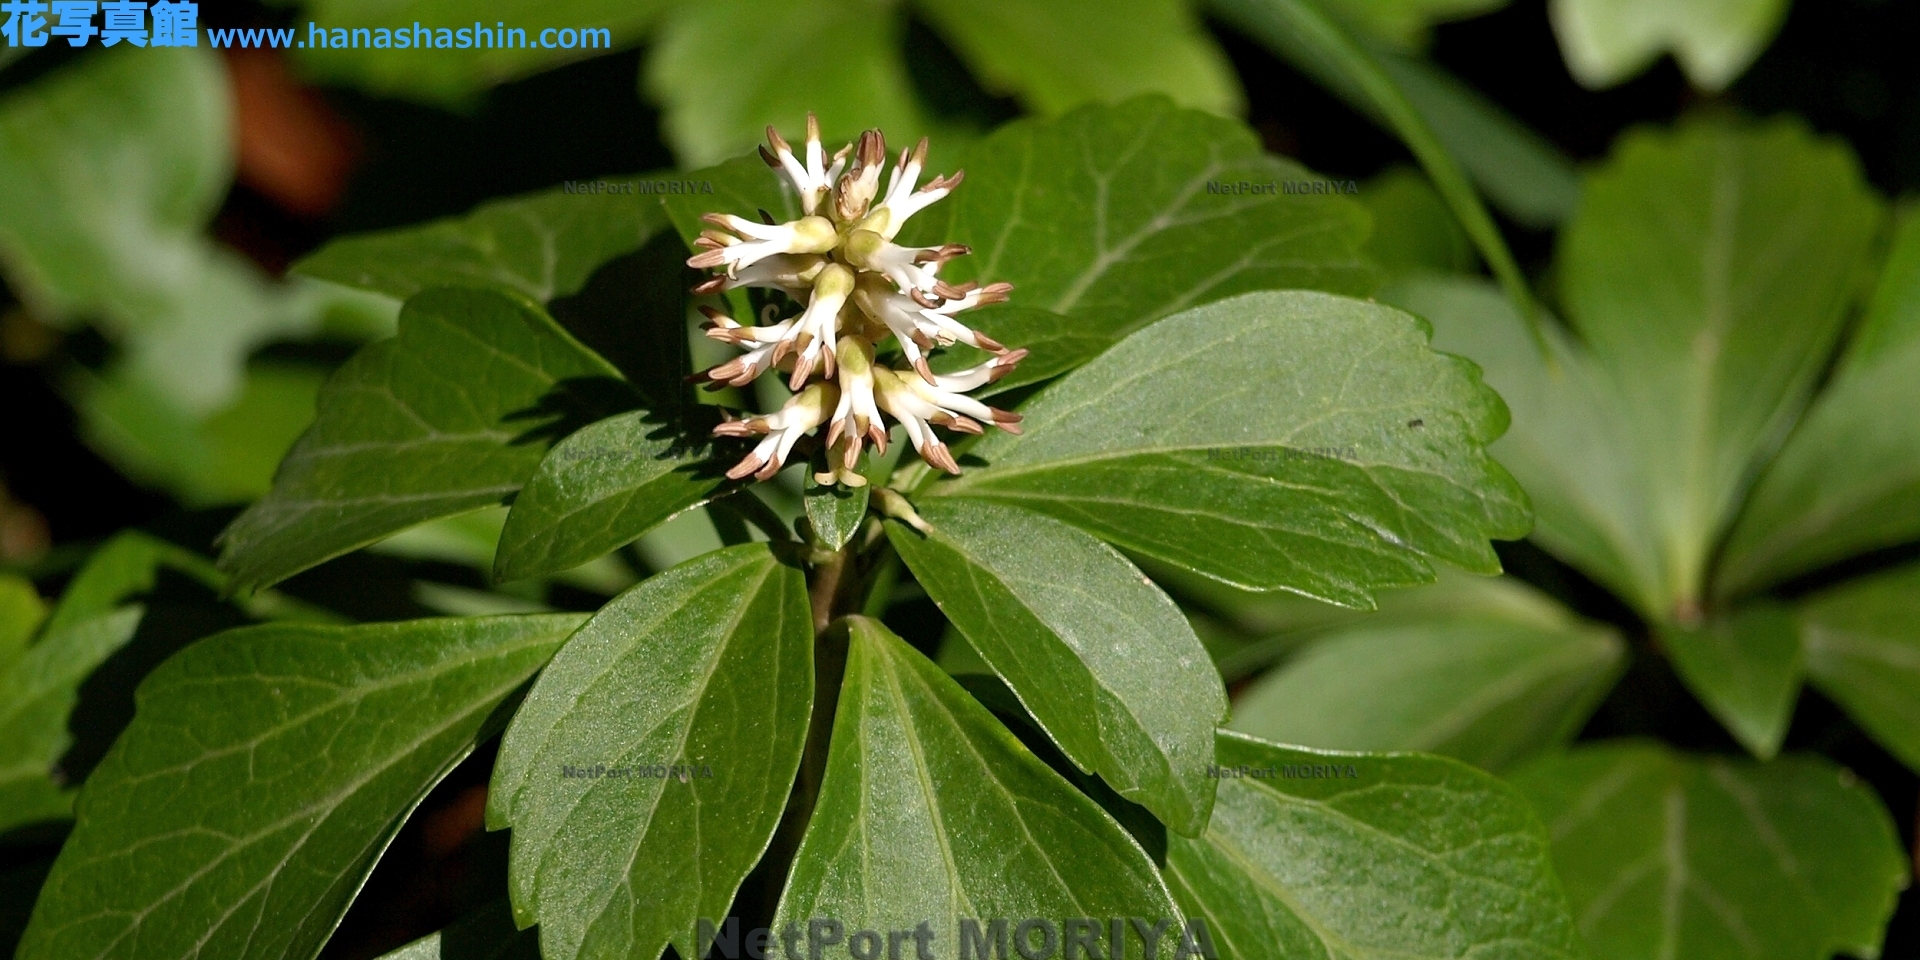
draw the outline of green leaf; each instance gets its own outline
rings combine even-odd
[[[28,643],[48,615],[48,609],[31,581],[9,574],[0,574],[0,669],[6,669],[26,648]]]
[[[988,918],[1142,917],[1150,924],[1165,919],[1178,936],[1180,915],[1143,850],[1097,804],[1043,764],[948,675],[873,620],[850,617],[848,660],[818,803],[787,880],[773,929],[822,917],[840,921],[847,932],[910,930],[926,920],[936,956],[955,956],[963,918],[976,918],[986,933]]]
[[[1424,586],[1380,593],[1376,611],[1354,610],[1282,591],[1260,593],[1242,590],[1159,564],[1150,564],[1146,570],[1191,610],[1224,628],[1211,639],[1217,666],[1229,683],[1263,669],[1302,650],[1311,641],[1351,627],[1417,626],[1436,620],[1485,616],[1505,622],[1552,631],[1569,625],[1568,611],[1559,601],[1510,576],[1492,577],[1467,573],[1452,567],[1437,568],[1437,582]]]
[[[214,956],[305,960],[315,956],[410,810],[472,749],[495,709],[534,673],[582,617],[556,615],[390,623],[348,627],[278,624],[232,630],[202,641],[169,660],[141,683],[135,718],[88,780],[78,805],[78,821],[49,878],[20,948],[20,960],[138,957],[144,960]]]
[[[1526,280],[1502,236],[1448,147],[1436,136],[1427,118],[1376,56],[1316,9],[1310,0],[1214,0],[1216,11],[1262,44],[1375,117],[1406,144],[1440,192],[1517,309],[1533,324],[1536,307]]]
[[[1645,511],[1657,539],[1650,614],[1665,616],[1699,606],[1712,547],[1733,513],[1757,458],[1798,415],[1830,353],[1881,218],[1880,207],[1844,144],[1820,141],[1791,120],[1758,125],[1702,119],[1669,131],[1631,133],[1587,183],[1579,212],[1561,240],[1559,268],[1567,315],[1590,348],[1596,365],[1619,390],[1630,455],[1646,477]]]
[[[1549,6],[1554,31],[1569,70],[1581,84],[1593,90],[1613,86],[1639,74],[1664,53],[1671,52],[1694,86],[1709,92],[1720,91],[1737,79],[1768,45],[1785,19],[1790,0],[1552,0]]]
[[[1163,93],[1183,105],[1231,116],[1244,112],[1244,95],[1226,57],[1209,36],[1186,0],[1054,0],[1045,4],[1017,0],[916,0],[914,5],[970,65],[982,84],[995,93],[1014,95],[1036,113],[1059,114],[1086,103],[1115,102],[1142,93]]]
[[[943,277],[1014,283],[1013,304],[969,315],[969,322],[1009,345],[1028,347],[1034,354],[991,392],[1035,383],[1075,367],[1141,327],[1173,312],[1251,290],[1297,287],[1360,295],[1372,292],[1380,276],[1359,251],[1367,232],[1365,209],[1343,196],[1285,194],[1280,184],[1307,180],[1312,174],[1288,160],[1268,155],[1245,125],[1146,96],[1115,106],[1087,106],[1059,118],[1017,121],[965,149],[936,141],[929,170],[965,169],[965,184],[907,225],[903,243],[969,242],[976,253],[947,265]],[[700,214],[717,210],[755,219],[762,208],[783,221],[800,215],[795,197],[757,157],[744,157],[687,176],[715,186],[715,194],[668,196],[665,203],[683,239],[690,241],[701,231]],[[980,352],[956,347],[935,360],[938,368],[950,371],[982,360]]]
[[[471,107],[486,88],[554,67],[633,46],[669,4],[664,0],[506,0],[486,6],[482,23],[472,7],[457,0],[306,0],[306,17],[296,24],[296,42],[305,45],[297,55],[306,73],[320,80],[351,83],[371,93],[401,97],[453,107]],[[470,48],[458,47],[459,36],[449,32],[444,44],[436,36],[433,49],[376,47],[378,32],[359,40],[358,48],[317,47],[310,42],[308,19],[323,29],[342,29],[337,38],[353,43],[352,28],[389,28],[412,37],[414,24],[429,29],[443,25],[453,30],[478,26],[494,30],[490,45],[485,35],[473,35]],[[606,39],[568,49],[557,46],[565,38],[556,33],[549,36],[550,46],[541,46],[541,26],[607,29]],[[505,35],[504,28],[525,27],[524,42]]]
[[[663,208],[682,239],[689,246],[707,226],[699,218],[710,212],[723,212],[758,220],[758,211],[767,210],[779,223],[802,217],[799,200],[784,175],[768,167],[757,154],[731,159],[686,175],[688,181],[701,185],[699,192],[661,197]],[[783,118],[772,125],[792,132],[795,121]]]
[[[841,484],[821,485],[808,476],[804,493],[804,505],[807,518],[817,538],[830,550],[838,551],[849,542],[867,515],[870,486],[850,487]]]
[[[1285,589],[1350,606],[1371,607],[1373,589],[1432,581],[1431,556],[1485,574],[1500,570],[1487,537],[1520,537],[1528,525],[1524,495],[1482,449],[1505,428],[1505,410],[1467,362],[1428,350],[1426,326],[1415,318],[1373,303],[1303,291],[1252,293],[1164,319],[1088,363],[1024,406],[1026,432],[988,436],[970,452],[988,463],[933,491],[1008,502],[1067,520],[1121,547],[1249,589]]]
[[[1512,413],[1512,427],[1489,449],[1526,489],[1537,517],[1532,538],[1632,603],[1649,619],[1665,617],[1652,526],[1646,511],[1648,481],[1641,461],[1631,453],[1623,401],[1617,388],[1578,345],[1553,324],[1544,329],[1552,363],[1547,362],[1528,339],[1524,322],[1492,285],[1472,278],[1404,278],[1380,293],[1381,300],[1423,316],[1434,325],[1434,348],[1468,357],[1484,370],[1488,385],[1499,391]]]
[[[1432,27],[1439,23],[1475,17],[1506,7],[1510,0],[1320,0],[1329,13],[1396,46],[1409,48],[1423,46],[1430,37]]]
[[[69,395],[75,398],[87,443],[133,480],[166,489],[190,506],[213,506],[249,501],[268,492],[276,466],[313,418],[316,398],[329,371],[317,365],[274,362],[249,364],[236,397],[208,415],[198,416],[174,403],[160,388],[120,366],[97,378],[81,369],[70,374]]]
[[[1888,411],[1915,406],[1916,378],[1920,378],[1920,326],[1914,300],[1920,296],[1920,218],[1902,223],[1871,304],[1839,370],[1762,477],[1731,534],[1716,573],[1716,590],[1723,596],[1738,596],[1874,549],[1898,545],[1920,537],[1920,425],[1911,417],[1886,415]]]
[[[1470,241],[1424,175],[1405,167],[1395,167],[1365,184],[1360,196],[1373,216],[1375,228],[1366,245],[1366,253],[1392,275],[1422,272],[1464,273],[1473,271],[1477,264]]]
[[[540,960],[537,931],[516,929],[510,905],[502,900],[462,919],[449,927],[383,955],[379,960]]]
[[[1624,669],[1625,646],[1612,630],[1566,616],[1553,628],[1492,615],[1463,615],[1397,626],[1360,625],[1329,635],[1239,695],[1231,728],[1272,741],[1320,748],[1378,751],[1414,750],[1448,755],[1490,770],[1500,770],[1539,751],[1569,742]]]
[[[1054,120],[1025,120],[1008,124],[964,152],[966,181],[955,193],[908,224],[915,243],[956,242],[971,244],[974,255],[950,263],[943,276],[1014,284],[1013,303],[1072,317],[1080,333],[1117,340],[1165,315],[1247,291],[1283,287],[1319,289],[1358,295],[1372,292],[1378,276],[1358,251],[1368,231],[1363,207],[1340,196],[1286,194],[1278,185],[1313,176],[1295,163],[1266,154],[1244,124],[1180,107],[1162,97],[1146,95],[1115,106],[1087,106]]]
[[[1546,837],[1522,798],[1494,778],[1452,760],[1414,755],[1375,756],[1290,749],[1223,732],[1217,747],[1223,772],[1216,809],[1206,834],[1197,840],[1170,836],[1165,877],[1184,909],[1207,922],[1221,957],[1321,957],[1357,960],[1437,960],[1462,957],[1574,958],[1583,956],[1563,896],[1548,864]]]
[[[1759,759],[1772,759],[1785,736],[1801,686],[1804,659],[1797,621],[1789,609],[1768,602],[1744,608],[1693,629],[1671,626],[1658,628],[1658,634],[1679,676],[1717,719]]]
[[[1872,792],[1849,773],[1819,758],[1790,756],[1766,763],[1691,757],[1648,743],[1619,742],[1586,747],[1539,761],[1510,777],[1547,821],[1555,862],[1594,960],[1638,960],[1658,956],[1721,960],[1824,960],[1837,952],[1874,958],[1907,870],[1893,823]]]
[[[220,57],[207,49],[138,50],[126,46],[84,58],[41,80],[14,90],[0,105],[0,255],[9,283],[37,318],[63,326],[89,319],[123,349],[127,368],[189,414],[207,413],[228,403],[239,389],[246,356],[268,341],[314,329],[318,304],[306,294],[275,286],[241,256],[213,244],[203,232],[230,188],[233,161],[232,95]]]
[[[1838,703],[1881,744],[1911,768],[1920,772],[1920,619],[1915,616],[1920,601],[1920,567],[1909,566],[1813,595],[1801,607],[1807,673],[1814,684]]]
[[[1090,328],[1082,320],[1015,304],[1004,304],[967,312],[967,325],[1004,343],[1031,350],[1030,356],[1001,379],[971,391],[971,395],[983,398],[1048,380],[1069,371],[1111,347],[1118,340],[1111,332]],[[958,343],[940,351],[929,363],[937,373],[953,373],[989,360],[992,354]]]
[[[1215,784],[1203,774],[1213,761],[1213,731],[1226,714],[1226,694],[1199,639],[1173,602],[1117,551],[1069,525],[1016,507],[984,501],[937,499],[921,502],[917,512],[933,529],[925,535],[898,524],[887,525],[891,541],[923,587],[984,660],[1008,683],[1022,704],[1076,767],[1096,772],[1122,796],[1149,809],[1173,830],[1193,836],[1205,828]]]
[[[562,187],[483,203],[467,214],[417,225],[335,239],[295,264],[292,270],[303,275],[377,292],[402,300],[436,286],[488,286],[508,288],[542,303],[580,291],[594,271],[612,259],[638,249],[667,225],[656,189],[668,185],[672,173],[592,181],[610,186],[575,193]]]
[[[222,567],[234,575],[236,588],[261,587],[422,521],[501,502],[521,487],[555,439],[630,402],[630,393],[613,368],[562,330],[536,305],[501,292],[441,287],[410,298],[402,312],[398,336],[366,347],[333,375],[321,393],[316,422],[297,442],[277,473],[273,490],[234,521],[223,534]]]
[[[814,688],[813,635],[803,576],[764,544],[733,547],[705,555],[645,581],[607,605],[573,636],[543,672],[505,735],[489,795],[488,825],[512,828],[510,888],[519,925],[538,924],[546,958],[657,956],[670,941],[682,957],[695,957],[696,919],[723,917],[740,883],[765,850],[785,807],[805,744]]]
[[[755,146],[769,123],[790,131],[810,110],[817,115],[826,138],[849,139],[868,127],[878,127],[898,136],[918,135],[926,123],[913,94],[902,52],[903,23],[890,0],[707,0],[673,5],[667,13],[645,69],[645,91],[663,105],[663,134],[685,167],[707,166]]]
[[[724,465],[714,457],[702,431],[664,420],[644,409],[601,420],[573,434],[549,451],[515,498],[500,539],[493,570],[495,581],[506,582],[555,573],[584,564],[632,541],[675,516],[705,502],[726,484]]]
[[[217,572],[211,570],[205,559],[167,542],[138,531],[126,531],[114,537],[93,552],[71,580],[45,623],[41,635],[45,637],[120,610],[127,599],[153,590],[159,568],[164,565],[180,570],[216,590],[224,586]]]
[[[1375,48],[1373,54],[1379,66],[1431,128],[1434,138],[1451,154],[1496,207],[1522,225],[1539,229],[1556,227],[1572,215],[1578,202],[1580,183],[1572,158],[1503,108],[1445,70],[1423,59]],[[1355,104],[1365,111],[1363,100]]]
[[[0,832],[35,822],[67,818],[73,797],[50,778],[54,766],[72,743],[67,720],[78,702],[80,685],[92,671],[132,638],[144,612],[136,604],[76,621],[51,626],[41,639],[0,670]]]

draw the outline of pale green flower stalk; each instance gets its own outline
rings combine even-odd
[[[782,290],[802,307],[800,314],[766,325],[746,325],[707,307],[706,336],[744,349],[742,355],[702,373],[711,389],[745,385],[771,370],[786,372],[794,396],[777,413],[721,423],[715,435],[765,438],[727,476],[768,480],[782,468],[800,438],[825,425],[828,469],[814,476],[818,483],[866,484],[856,467],[867,442],[883,453],[887,444],[886,415],[901,423],[917,452],[930,464],[957,475],[959,467],[934,426],[979,435],[987,423],[1017,434],[1020,415],[988,406],[965,393],[1005,376],[1028,352],[1007,348],[954,318],[966,309],[1007,300],[1011,284],[948,284],[937,277],[942,264],[970,252],[965,246],[905,247],[893,241],[908,218],[948,195],[962,180],[961,172],[917,185],[927,156],[927,140],[900,154],[882,191],[878,188],[887,153],[882,133],[871,129],[825,162],[816,119],[809,114],[804,163],[772,126],[761,157],[789,180],[800,198],[803,217],[785,224],[765,224],[723,214],[709,214],[689,266],[721,272],[694,290],[702,295],[746,286]],[[927,362],[929,352],[958,342],[992,352],[994,358],[964,371],[937,376]],[[876,363],[876,351],[890,336],[899,344],[903,363],[898,368]]]

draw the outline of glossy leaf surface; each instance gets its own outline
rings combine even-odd
[[[1785,736],[1800,689],[1804,660],[1797,622],[1789,609],[1762,601],[1695,628],[1661,627],[1659,637],[1678,675],[1710,711],[1756,757],[1767,760],[1777,753]]]
[[[537,681],[506,733],[489,795],[489,826],[513,828],[510,879],[516,919],[522,926],[538,923],[545,958],[656,955],[671,941],[682,956],[695,956],[695,920],[724,917],[738,885],[759,858],[782,816],[805,741],[814,687],[813,640],[803,577],[762,544],[714,551],[649,579],[613,600],[574,634]]]
[[[223,534],[222,567],[235,575],[237,587],[262,586],[422,521],[500,502],[520,488],[554,442],[576,428],[632,404],[632,394],[614,369],[563,331],[536,305],[508,294],[475,289],[439,288],[407,301],[396,337],[367,347],[336,372],[323,390],[316,422],[298,441],[277,473],[273,491],[242,514]]]
[[[819,802],[789,875],[774,926],[832,919],[847,932],[911,930],[925,920],[935,956],[957,956],[963,920],[974,919],[985,929],[992,918],[1139,917],[1180,927],[1179,914],[1151,862],[1131,837],[1094,802],[1042,763],[953,679],[875,621],[855,617],[851,622],[847,665]],[[1126,957],[1141,957],[1139,939],[1129,936]]]
[[[1096,772],[1123,796],[1147,807],[1173,829],[1193,836],[1204,829],[1215,784],[1204,773],[1213,760],[1214,729],[1226,715],[1226,695],[1203,646],[1174,603],[1113,548],[1065,523],[1008,504],[936,498],[920,505],[919,514],[934,530],[926,535],[899,524],[887,525],[891,541],[924,588],[995,672],[1005,679],[1030,714],[1078,767]]]
[[[1618,388],[1635,467],[1645,473],[1648,520],[1657,539],[1656,614],[1700,603],[1712,545],[1730,521],[1756,458],[1799,413],[1834,343],[1882,215],[1850,152],[1787,121],[1758,125],[1704,119],[1683,124],[1675,131],[1629,133],[1605,165],[1588,178],[1580,208],[1561,241],[1559,267],[1568,318],[1590,348],[1596,364]]]
[[[1535,804],[1552,838],[1554,860],[1594,960],[1635,960],[1663,956],[1726,960],[1824,960],[1837,952],[1874,957],[1907,869],[1893,824],[1871,791],[1850,774],[1821,759],[1789,756],[1767,763],[1690,757],[1647,743],[1619,742],[1585,747],[1531,765],[1510,778]]]
[[[1377,627],[1365,622],[1325,637],[1242,693],[1235,706],[1232,728],[1271,741],[1318,748],[1378,751],[1414,750],[1444,754],[1496,771],[1537,752],[1570,741],[1619,675],[1625,659],[1625,645],[1609,630],[1568,617],[1552,627],[1484,614],[1434,618],[1424,623]]]
[[[1547,861],[1547,840],[1523,799],[1493,777],[1451,760],[1414,755],[1385,756],[1311,751],[1278,746],[1224,732],[1217,748],[1225,775],[1208,833],[1196,840],[1170,836],[1166,876],[1180,903],[1193,917],[1206,919],[1221,957],[1295,956],[1344,960],[1433,960],[1465,957],[1573,959],[1582,956],[1567,905]]]
[[[1872,300],[1837,372],[1761,478],[1731,535],[1716,575],[1718,591],[1725,597],[1746,593],[1867,551],[1908,542],[1920,533],[1920,419],[1887,413],[1914,405],[1920,370],[1920,219],[1909,218],[1899,229]]]
[[[1388,307],[1324,294],[1295,291],[1250,294],[1184,312],[1134,335],[1027,403],[1024,435],[994,434],[971,449],[985,463],[933,492],[1009,502],[1068,521],[1122,547],[1250,589],[1285,589],[1351,606],[1370,607],[1372,589],[1431,581],[1430,556],[1488,574],[1499,568],[1486,538],[1519,536],[1528,527],[1524,496],[1482,449],[1505,429],[1506,410],[1464,361],[1428,350],[1424,323]]]
[[[585,427],[559,443],[545,456],[514,500],[501,535],[494,565],[494,579],[504,582],[559,572],[588,562],[630,542],[673,517],[706,501],[725,483],[724,469],[701,434],[643,410],[614,416]]]
[[[403,300],[437,285],[506,287],[542,303],[578,291],[597,267],[618,256],[640,248],[667,223],[656,188],[665,189],[675,178],[671,173],[582,181],[583,189],[556,188],[521,196],[487,201],[466,214],[418,225],[338,238],[298,262],[293,269],[304,275],[369,290]]]
[[[21,960],[92,958],[310,958],[315,956],[405,817],[435,783],[472,750],[494,710],[532,675],[582,618],[574,615],[409,621],[350,627],[270,625],[223,632],[170,659],[141,683],[135,719],[89,779],[78,804],[76,826],[50,876],[21,946]]]

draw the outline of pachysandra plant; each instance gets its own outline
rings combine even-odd
[[[1594,956],[1614,960],[1670,955],[1799,960],[1878,955],[1910,868],[1887,804],[1853,772],[1811,751],[1848,741],[1847,763],[1872,762],[1875,740],[1888,767],[1920,770],[1920,571],[1900,546],[1920,532],[1914,497],[1920,435],[1904,412],[1919,400],[1920,330],[1911,307],[1920,284],[1920,220],[1900,223],[1884,259],[1874,247],[1886,213],[1847,150],[1788,121],[1757,123],[1720,117],[1631,134],[1588,176],[1580,207],[1562,235],[1555,275],[1564,324],[1551,326],[1549,363],[1500,294],[1474,278],[1417,275],[1390,284],[1381,297],[1432,319],[1438,344],[1478,361],[1513,409],[1513,428],[1493,449],[1524,483],[1538,511],[1533,541],[1632,611],[1617,628],[1588,621],[1560,601],[1513,581],[1456,581],[1408,593],[1385,615],[1328,626],[1326,612],[1287,611],[1276,621],[1298,653],[1246,691],[1232,725],[1251,734],[1322,747],[1436,750],[1507,774],[1528,793],[1555,836],[1555,860]],[[1686,729],[1722,726],[1718,752],[1684,752],[1657,740],[1677,713]],[[1598,727],[1616,738],[1568,745],[1606,699]],[[1847,715],[1803,699],[1808,683]]]
[[[346,625],[281,621],[221,633],[189,647],[145,680],[134,720],[88,780],[19,950],[21,958],[315,957],[413,807],[481,743],[500,737],[487,796],[488,827],[512,831],[503,904],[397,956],[442,955],[454,945],[537,950],[551,960],[719,956],[1021,955],[1442,957],[1481,952],[1561,959],[1582,954],[1541,826],[1518,792],[1470,766],[1434,756],[1318,753],[1218,731],[1228,706],[1220,675],[1183,612],[1142,567],[1368,608],[1379,590],[1432,581],[1440,564],[1497,574],[1491,542],[1527,532],[1527,500],[1485,450],[1506,427],[1506,410],[1466,360],[1434,351],[1418,318],[1367,299],[1381,277],[1360,252],[1368,215],[1346,197],[1208,192],[1208,181],[1304,179],[1237,123],[1147,98],[1011,124],[964,150],[968,174],[919,183],[931,145],[888,158],[877,131],[829,160],[813,135],[797,155],[776,135],[767,154],[675,176],[714,190],[577,205],[555,193],[505,201],[462,220],[334,242],[301,269],[405,299],[396,336],[365,348],[335,374],[269,493],[227,528],[221,565],[243,595],[432,519],[507,504],[492,566],[500,581],[555,577],[698,511],[723,543],[661,568],[596,609]],[[710,339],[735,352],[699,376],[732,408],[766,397],[765,412],[737,418],[694,400],[688,351]],[[952,628],[950,640],[904,639],[887,624],[924,595]],[[637,300],[573,296],[610,270],[637,279]],[[507,222],[554,227],[527,245],[497,241]],[[872,453],[886,443],[917,448],[924,463],[896,466]],[[784,492],[805,444],[814,448],[798,498]]]

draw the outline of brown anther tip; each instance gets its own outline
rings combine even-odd
[[[912,159],[914,163],[924,166],[929,150],[930,142],[928,137],[923,136],[914,149]]]
[[[971,282],[957,286],[942,280],[936,282],[933,290],[934,294],[945,299],[961,299],[968,295],[975,288]]]
[[[757,458],[749,456],[727,471],[726,476],[733,480],[740,480],[753,473],[760,467]]]
[[[768,150],[766,146],[759,146],[758,151],[759,155],[765,164],[771,168],[780,169],[781,163],[772,151]],[[771,134],[771,127],[769,131]]]
[[[975,331],[974,338],[979,348],[998,354],[1003,354],[1007,352],[1007,348],[1002,344],[986,335]]]
[[[923,459],[938,468],[955,475],[959,475],[961,471],[950,450],[945,444],[933,440],[922,453]]]
[[[909,288],[908,296],[917,304],[926,309],[937,309],[945,304],[944,299],[938,299],[930,297],[923,291],[916,287]]]
[[[710,306],[702,305],[697,308],[701,313],[714,323],[731,322],[731,318],[717,309]]]
[[[917,346],[924,350],[930,351],[936,347],[933,341],[923,330],[916,329],[911,332],[910,337]]]
[[[790,150],[790,146],[779,133],[774,125],[769,124],[766,128],[766,135],[769,143],[777,150]]]
[[[708,269],[722,265],[725,261],[725,251],[720,249],[714,249],[705,251],[687,259],[687,265],[692,268],[699,269]]]
[[[955,431],[974,435],[980,435],[984,433],[984,427],[973,419],[963,416],[956,416],[947,426]]]
[[[820,137],[819,126],[817,117],[811,110],[807,115],[806,126],[808,141],[818,141]]]
[[[931,370],[926,358],[923,356],[914,360],[912,365],[924,381],[930,385],[936,384],[935,376]]]
[[[760,481],[764,481],[772,479],[779,471],[783,465],[779,460],[769,459],[767,463],[754,474],[755,478]]]
[[[709,212],[701,216],[701,221],[715,227],[725,229],[729,229],[729,221],[727,215],[715,212]]]
[[[949,244],[939,247],[921,250],[914,254],[914,263],[943,262],[970,254],[970,248],[961,244]]]
[[[695,295],[708,295],[723,292],[728,278],[721,276],[717,276],[704,281],[691,288],[690,292]]]
[[[920,192],[930,192],[943,189],[950,190],[959,185],[965,176],[963,170],[948,176],[937,177],[931,180],[922,187]]]

